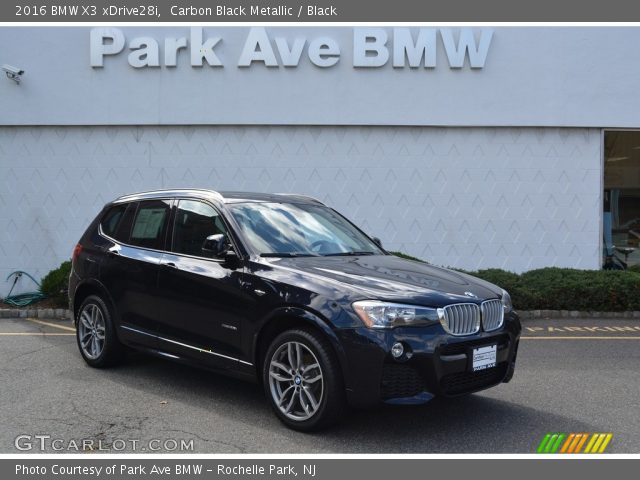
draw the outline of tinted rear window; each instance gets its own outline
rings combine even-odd
[[[123,217],[127,207],[127,204],[112,206],[103,217],[101,223],[101,227],[104,234],[113,238],[117,231],[119,225]]]

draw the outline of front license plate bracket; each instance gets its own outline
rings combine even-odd
[[[471,371],[476,372],[496,367],[497,357],[497,343],[492,345],[489,345],[472,348],[470,357],[471,357],[470,367]]]

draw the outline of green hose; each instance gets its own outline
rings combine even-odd
[[[11,294],[17,283],[20,278],[25,275],[35,283],[40,289],[40,284],[29,274],[23,271],[15,271],[10,274],[5,281],[9,281],[13,275],[14,277],[13,284],[7,296],[2,301],[9,305],[17,307],[23,307],[37,302],[47,297],[39,291],[37,291],[14,295]]]

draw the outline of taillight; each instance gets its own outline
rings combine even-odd
[[[75,262],[80,254],[82,250],[83,246],[79,243],[74,247],[72,255],[72,262],[76,263]]]

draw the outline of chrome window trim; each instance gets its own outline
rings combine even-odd
[[[113,242],[114,243],[120,246],[125,246],[129,248],[134,248],[159,253],[170,253],[163,250],[150,248],[131,244],[119,241],[112,237],[104,233],[102,229],[102,217],[98,223],[98,235]],[[169,215],[168,219],[171,219],[171,211],[174,202],[174,198],[153,198],[149,200],[164,200],[172,203],[169,205]],[[136,206],[136,210],[131,227],[133,229],[137,215],[138,208]],[[138,203],[148,200],[144,200],[128,200],[129,203]],[[172,225],[168,225],[167,229],[168,228]],[[117,202],[111,202],[115,204]]]
[[[166,254],[195,259],[208,261],[219,264],[223,263],[224,259],[216,259],[191,255],[174,252],[170,250],[162,250],[145,247],[123,242],[116,239],[104,233],[102,229],[102,220],[98,224],[98,235],[120,246],[144,250],[157,253]],[[224,216],[216,206],[204,199],[196,197],[190,198],[174,197],[176,198],[154,198],[150,200],[166,200],[172,202],[172,209],[175,203],[176,208],[180,200],[185,200],[200,201],[212,207],[218,214],[230,233],[232,229]],[[228,236],[238,257],[243,260],[244,258],[240,252],[236,241],[231,234]],[[169,248],[172,248],[173,238],[173,224],[168,226],[171,228],[172,237],[169,241]],[[145,200],[130,200],[131,203],[136,202],[147,201]],[[135,221],[135,216],[133,220]]]
[[[163,254],[164,253],[170,253],[163,250],[154,249],[130,244],[119,241],[111,237],[103,232],[101,224],[99,224],[98,233],[100,236],[120,246],[131,248],[139,249],[149,251]]]

